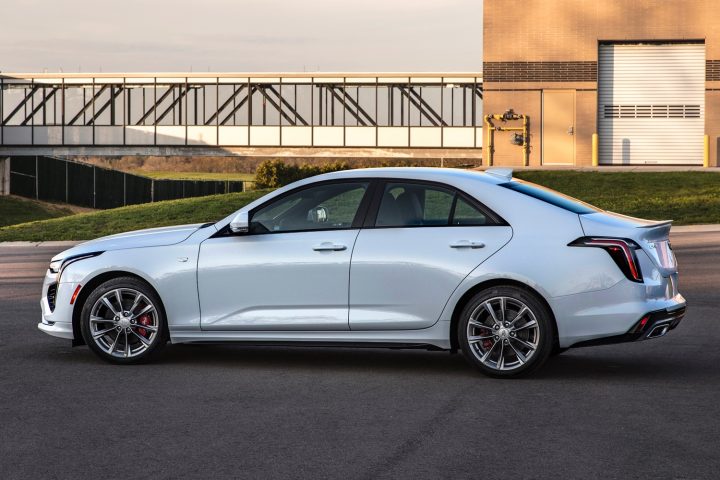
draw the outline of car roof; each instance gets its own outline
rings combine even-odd
[[[383,168],[369,168],[349,170],[328,173],[309,178],[310,182],[325,180],[345,179],[354,178],[394,178],[420,180],[435,181],[457,182],[468,181],[480,181],[495,185],[510,180],[507,178],[475,170],[470,170],[451,168],[419,167],[387,167]]]

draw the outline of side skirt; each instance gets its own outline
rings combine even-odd
[[[354,346],[388,348],[423,348],[439,350],[450,350],[450,321],[439,321],[430,328],[419,330],[356,331],[204,331],[197,329],[187,330],[170,327],[171,343],[221,343],[234,342],[259,345],[292,345],[349,347]]]

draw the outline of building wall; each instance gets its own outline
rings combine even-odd
[[[543,89],[576,89],[576,103],[575,166],[591,166],[591,140],[597,124],[597,75],[598,45],[600,41],[704,40],[706,45],[706,132],[711,138],[710,165],[718,165],[718,146],[720,135],[720,18],[717,14],[718,0],[484,0],[484,114],[502,113],[508,108],[531,116],[531,143],[530,166],[538,166],[541,161],[541,99]],[[508,134],[496,133],[495,165],[519,165],[523,161],[521,148],[510,144]]]

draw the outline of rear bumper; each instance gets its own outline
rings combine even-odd
[[[671,330],[675,329],[685,316],[686,308],[683,304],[680,308],[656,310],[643,315],[629,331],[623,334],[583,341],[572,345],[572,347],[579,347],[612,344],[639,341],[662,337]]]

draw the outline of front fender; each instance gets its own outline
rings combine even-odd
[[[100,275],[115,273],[119,276],[129,273],[143,279],[156,290],[164,306],[170,331],[180,328],[191,329],[199,329],[200,313],[196,278],[198,250],[198,244],[183,243],[169,246],[153,247],[109,251],[97,256],[72,263],[64,269],[60,280],[61,284],[70,283],[84,286],[89,284]]]

